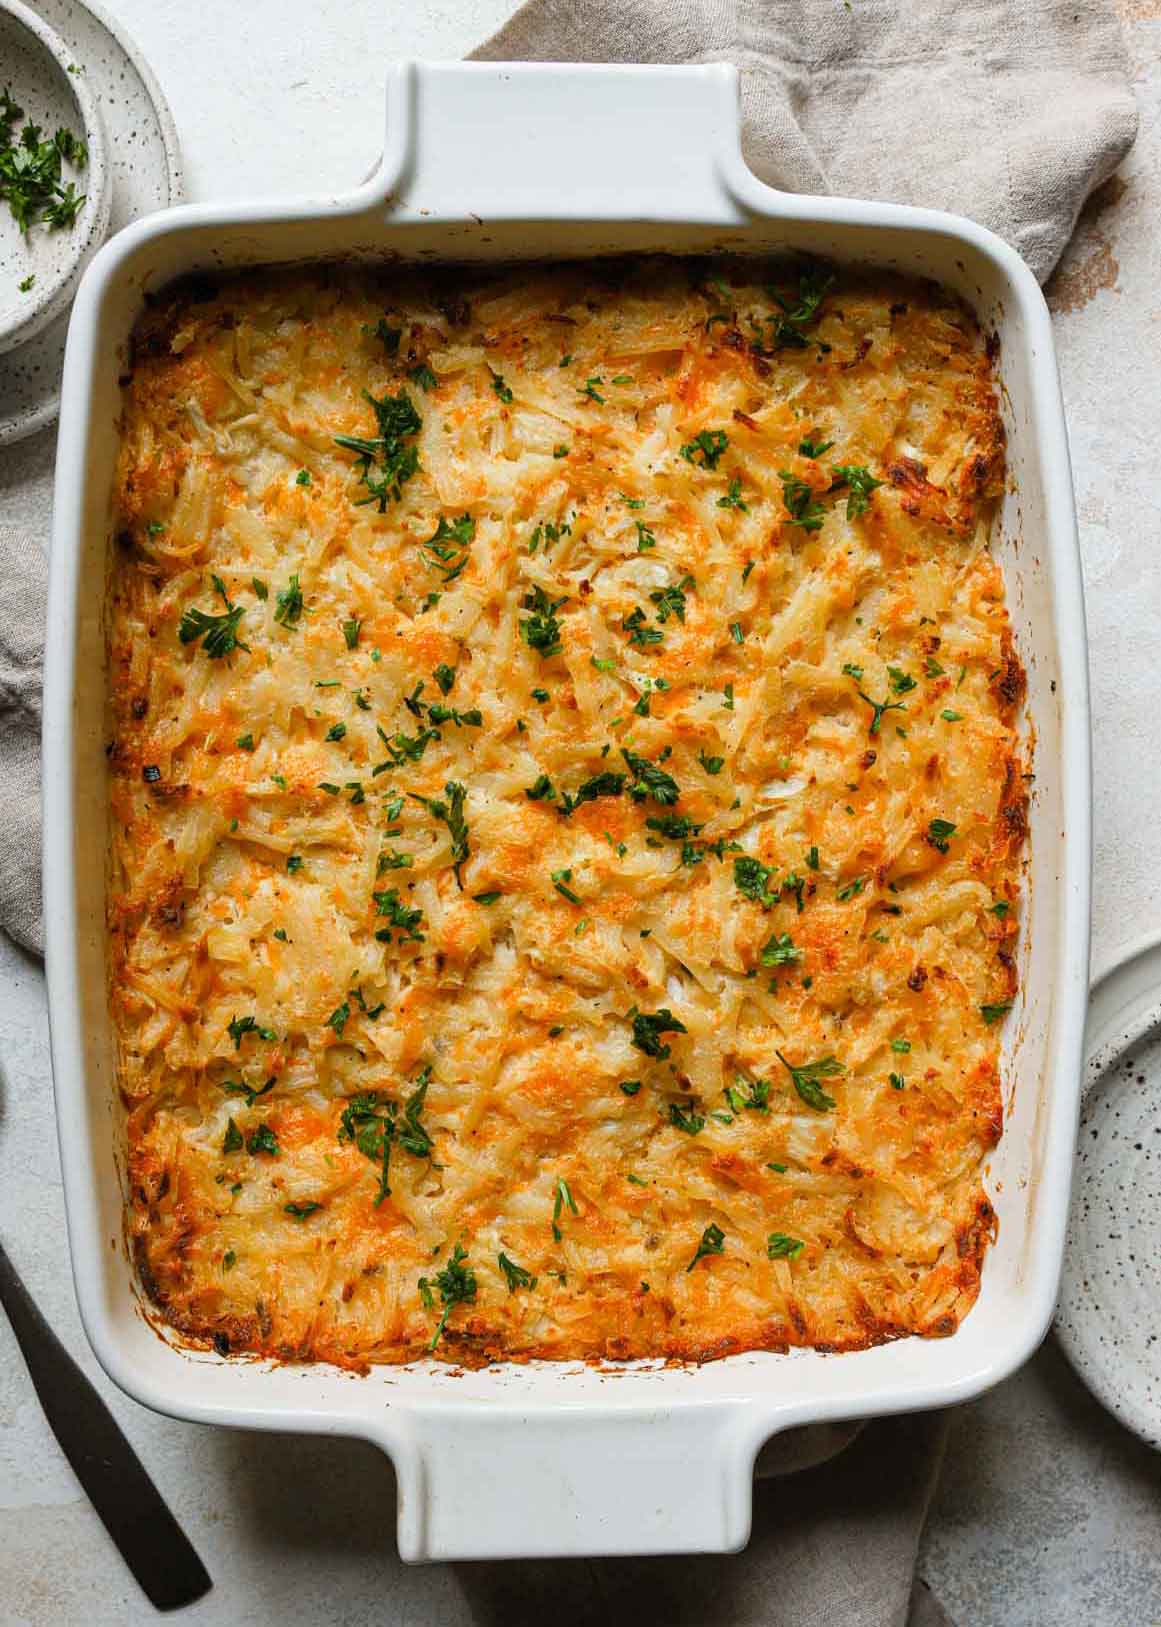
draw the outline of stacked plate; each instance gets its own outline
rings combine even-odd
[[[0,129],[8,109],[12,137],[18,141],[26,125],[39,126],[44,142],[66,131],[61,179],[83,202],[74,214],[66,206],[60,225],[42,220],[25,228],[0,199],[0,446],[31,434],[55,419],[69,308],[82,271],[107,236],[137,218],[182,201],[183,187],[178,141],[170,111],[152,73],[118,25],[95,6],[72,0],[0,0]]]

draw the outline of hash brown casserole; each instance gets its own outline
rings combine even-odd
[[[220,1349],[357,1366],[418,1358],[711,1358],[747,1349],[856,1348],[907,1334],[950,1334],[973,1302],[994,1222],[981,1171],[1001,1128],[1000,1027],[1012,1000],[1026,794],[1017,728],[1023,681],[988,533],[1005,472],[992,364],[970,313],[930,284],[757,263],[648,261],[482,273],[301,270],[174,287],[141,320],[126,381],[110,593],[110,997],[127,1125],[131,1233],[143,1284],[175,1330]]]

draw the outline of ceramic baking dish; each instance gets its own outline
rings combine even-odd
[[[757,182],[740,158],[736,72],[727,67],[674,68],[402,64],[389,71],[385,155],[374,177],[353,193],[291,203],[184,207],[137,222],[107,245],[86,271],[68,339],[58,453],[44,720],[45,888],[53,1059],[69,1229],[80,1309],[95,1351],[112,1378],[139,1401],[187,1420],[359,1436],[378,1442],[396,1466],[399,1550],[408,1559],[735,1550],[748,1539],[754,1458],[768,1438],[799,1424],[947,1405],[976,1395],[1021,1365],[1044,1335],[1057,1293],[1078,1109],[1088,972],[1090,805],[1087,675],[1082,596],[1068,453],[1048,312],[1032,274],[1004,242],[966,221],[910,208],[778,193]],[[184,271],[366,254],[416,261],[507,261],[645,250],[684,253],[716,251],[812,253],[931,277],[960,291],[999,338],[1011,475],[998,542],[1019,649],[1027,666],[1036,770],[1019,1007],[1005,1026],[1007,1123],[987,1180],[1001,1221],[977,1304],[951,1339],[903,1341],[851,1355],[749,1353],[699,1367],[604,1370],[535,1362],[460,1374],[428,1361],[358,1377],[322,1366],[293,1368],[184,1351],[149,1322],[124,1249],[118,1115],[105,996],[104,926],[105,806],[102,613],[119,398],[128,335],[146,294]]]

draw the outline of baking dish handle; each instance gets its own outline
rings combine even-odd
[[[721,225],[743,220],[724,178],[740,164],[737,70],[730,65],[660,66],[522,63],[402,63],[390,67],[387,83],[387,125],[383,162],[366,190],[370,209],[381,211],[385,196],[390,220],[430,221],[434,217],[473,219],[483,224],[504,219],[634,221],[673,220]]]
[[[461,1406],[435,1408],[395,1424],[405,1432],[380,1441],[394,1461],[398,1485],[398,1538],[401,1557],[408,1562],[482,1558],[581,1556],[738,1551],[749,1540],[753,1468],[758,1444],[738,1402],[710,1402],[676,1407],[535,1409]]]

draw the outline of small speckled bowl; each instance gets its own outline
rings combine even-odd
[[[19,127],[27,120],[41,127],[46,138],[62,127],[86,142],[88,159],[82,171],[64,170],[86,198],[73,226],[52,229],[38,223],[25,234],[19,228],[7,204],[0,200],[0,355],[29,340],[69,305],[82,271],[107,235],[111,200],[110,174],[104,135],[96,102],[86,83],[83,64],[73,62],[64,42],[20,0],[0,0],[0,91],[7,90],[24,111]]]

